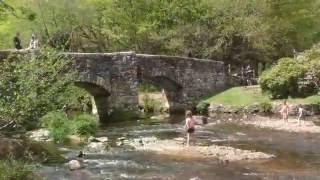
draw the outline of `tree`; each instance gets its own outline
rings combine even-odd
[[[66,92],[71,84],[75,73],[72,69],[72,61],[68,60],[62,55],[50,49],[41,49],[33,58],[30,54],[22,55],[13,55],[9,58],[1,62],[0,69],[1,78],[0,81],[0,90],[1,94],[0,99],[0,109],[1,119],[9,121],[14,121],[28,128],[33,127],[37,124],[40,117],[51,111],[61,110],[64,104],[71,100]]]

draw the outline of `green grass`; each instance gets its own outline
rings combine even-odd
[[[210,103],[214,103],[227,105],[238,106],[244,106],[251,105],[255,103],[269,102],[273,101],[268,97],[268,95],[262,93],[260,87],[258,86],[251,86],[249,87],[236,87],[228,89],[220,93],[210,96],[203,98],[203,101]],[[304,104],[319,103],[320,101],[320,96],[318,95],[314,95],[304,98],[290,98],[289,97],[288,102],[292,104]],[[280,102],[284,100],[272,100],[275,102],[279,101]]]

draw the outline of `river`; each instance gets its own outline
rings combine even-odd
[[[231,146],[243,149],[255,150],[273,154],[277,157],[271,160],[255,161],[224,162],[214,159],[189,159],[184,156],[173,156],[161,155],[151,152],[137,151],[126,146],[117,146],[115,142],[120,138],[124,137],[129,140],[135,138],[154,136],[160,139],[171,139],[179,137],[184,137],[183,124],[183,116],[176,115],[171,117],[158,120],[147,120],[132,122],[126,122],[110,124],[102,128],[98,131],[97,136],[108,136],[111,147],[109,151],[105,153],[99,153],[87,154],[83,160],[84,168],[80,170],[70,171],[63,164],[53,165],[44,165],[37,170],[42,176],[49,180],[61,180],[66,179],[76,180],[99,179],[128,179],[145,180],[149,179],[170,180],[187,180],[191,179],[196,180],[253,180],[259,179],[274,180],[315,180],[320,179],[320,138],[319,134],[301,134],[239,126],[231,123],[226,123],[211,127],[205,127],[201,128],[196,131],[196,140],[197,144],[205,145],[212,144]],[[75,157],[82,148],[80,145],[65,145],[60,147],[65,157],[71,159]]]

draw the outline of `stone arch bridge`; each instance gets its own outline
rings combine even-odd
[[[182,110],[190,106],[193,101],[214,91],[220,90],[225,87],[225,81],[224,66],[223,62],[209,60],[169,56],[137,54],[133,52],[119,52],[117,53],[64,53],[66,57],[70,58],[75,61],[75,68],[79,73],[79,77],[74,81],[77,85],[87,90],[93,96],[97,110],[100,119],[105,119],[109,110],[115,108],[134,110],[138,110],[138,90],[140,82],[148,82],[156,85],[162,88],[168,101],[170,111]],[[5,59],[11,51],[0,51],[0,60]]]

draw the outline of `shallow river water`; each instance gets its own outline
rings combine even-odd
[[[126,146],[116,146],[115,141],[122,136],[129,140],[135,138],[154,136],[161,139],[170,139],[180,137],[184,137],[183,124],[183,116],[173,116],[169,118],[160,120],[148,120],[142,121],[111,124],[99,130],[96,136],[107,136],[110,141],[111,147],[109,151],[105,153],[87,154],[83,160],[84,168],[80,170],[70,171],[62,164],[58,165],[42,166],[38,171],[42,176],[49,180],[58,180],[69,179],[73,180],[106,179],[131,179],[142,180],[146,179],[173,180],[187,180],[191,179],[196,180],[254,180],[258,179],[271,180],[320,180],[320,134],[310,134],[292,133],[262,129],[246,126],[245,127],[230,123],[224,123],[214,126],[208,126],[197,128],[195,142],[200,145],[206,145],[215,144],[236,147],[242,149],[256,150],[276,155],[276,158],[270,160],[256,161],[224,162],[214,159],[198,160],[185,158],[185,156],[176,156],[161,155],[151,152],[146,152],[136,151]],[[61,147],[66,158],[73,159],[83,147],[79,146],[70,146]]]

